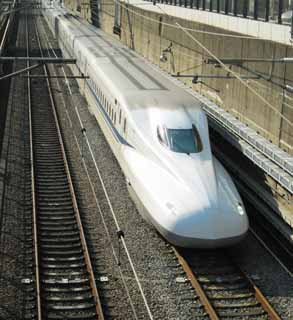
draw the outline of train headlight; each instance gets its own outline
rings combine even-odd
[[[243,204],[238,203],[237,206],[238,213],[241,215],[244,215],[245,213],[244,209],[242,205]]]

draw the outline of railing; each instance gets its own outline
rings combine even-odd
[[[291,25],[292,23],[293,0],[145,0],[156,3],[160,3],[201,10],[236,16],[269,22]]]

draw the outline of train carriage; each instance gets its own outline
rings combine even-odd
[[[53,9],[42,11],[58,40],[65,56],[76,58],[78,71],[89,77],[81,82],[81,90],[87,99],[91,110],[97,120],[125,175],[129,190],[142,216],[158,230],[167,240],[176,245],[186,247],[212,248],[233,245],[244,237],[248,229],[248,220],[243,203],[230,176],[221,164],[212,154],[210,144],[207,119],[199,101],[154,68],[134,52],[100,30],[56,5]]]

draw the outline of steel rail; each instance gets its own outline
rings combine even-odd
[[[31,181],[32,202],[33,224],[33,236],[34,248],[35,270],[35,276],[37,300],[37,319],[42,320],[41,300],[40,287],[39,259],[38,244],[37,216],[36,201],[35,179],[34,164],[33,139],[32,111],[31,97],[31,93],[30,78],[27,79],[28,97],[29,120],[30,152],[30,159]],[[25,16],[26,24],[26,54],[29,58],[29,43],[28,28],[27,11]],[[30,63],[28,59],[26,63],[28,69],[27,74],[28,78],[30,75],[30,70],[29,72]]]
[[[238,265],[238,269],[239,269],[241,274],[246,278],[249,283],[251,287],[254,292],[256,298],[259,302],[268,315],[271,320],[281,320],[280,316],[278,315],[269,302],[265,297],[260,290],[246,274]]]
[[[59,142],[61,147],[62,155],[65,167],[66,175],[69,183],[69,187],[73,204],[74,211],[77,222],[84,255],[85,258],[87,271],[89,275],[89,279],[92,293],[94,300],[96,304],[96,309],[97,315],[99,320],[104,320],[104,317],[100,299],[96,285],[92,266],[89,253],[81,220],[76,198],[68,164],[67,158],[62,137],[61,131],[56,110],[56,107],[49,79],[49,72],[45,64],[43,67],[49,93],[50,100],[56,124],[58,135]],[[38,44],[42,56],[43,58],[43,53],[39,33],[35,22],[35,26]]]
[[[182,266],[186,274],[197,294],[199,298],[205,309],[205,310],[212,320],[218,320],[220,319],[216,311],[213,307],[203,289],[196,277],[194,273],[190,267],[187,262],[180,254],[174,246],[173,249],[177,258],[179,262]]]
[[[194,289],[200,300],[205,310],[209,316],[213,320],[218,320],[222,318],[218,313],[216,309],[205,292],[198,279],[196,275],[186,260],[174,246],[173,250],[179,262],[183,268]],[[232,266],[237,269],[240,275],[247,281],[252,292],[257,301],[259,302],[262,308],[266,313],[271,320],[281,320],[280,316],[277,313],[262,293],[261,291],[242,269],[231,259]],[[223,319],[227,316],[223,315]]]

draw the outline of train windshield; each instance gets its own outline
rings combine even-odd
[[[173,151],[179,153],[184,153],[188,154],[193,153],[197,153],[201,152],[203,148],[199,133],[194,124],[191,129],[174,129],[164,128],[158,129],[158,135],[160,142],[169,148]]]

